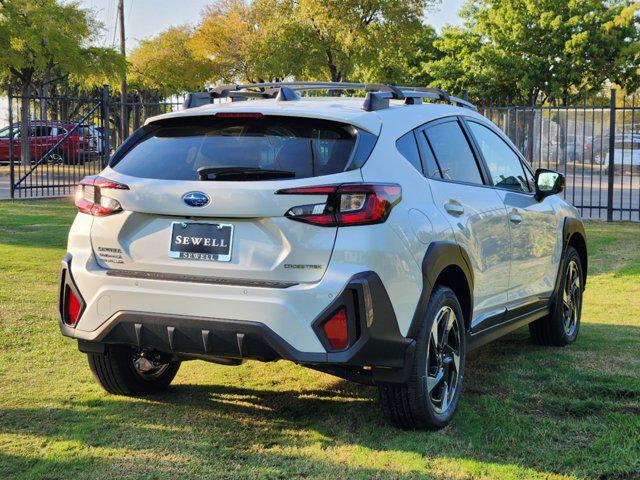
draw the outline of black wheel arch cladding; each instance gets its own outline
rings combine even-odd
[[[581,261],[583,288],[586,286],[588,265],[588,257],[587,250],[586,235],[583,223],[580,219],[573,217],[565,217],[563,225],[563,235],[562,258],[565,258],[568,246],[573,246],[577,251]],[[564,262],[561,262],[560,269]]]
[[[466,251],[459,244],[452,242],[434,242],[429,245],[422,262],[423,289],[408,331],[408,338],[416,338],[419,332],[420,325],[424,318],[432,292],[441,274],[452,267],[461,272],[466,282],[466,286],[457,287],[465,287],[468,292],[467,298],[459,298],[467,328],[469,327],[473,308],[473,297],[474,277],[470,259]],[[458,288],[451,288],[456,292]]]

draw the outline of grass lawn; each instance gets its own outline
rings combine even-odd
[[[462,400],[452,425],[438,433],[402,432],[383,422],[374,389],[353,384],[285,362],[263,364],[251,361],[239,367],[226,367],[200,362],[185,362],[170,391],[154,398],[136,399],[107,395],[94,383],[85,359],[74,342],[59,335],[56,317],[58,267],[65,250],[66,233],[76,211],[68,201],[36,201],[16,203],[0,202],[0,479],[229,478],[488,478],[503,479],[539,478],[640,479],[640,225],[588,223],[590,266],[581,333],[576,344],[563,349],[533,346],[524,328],[470,355]]]

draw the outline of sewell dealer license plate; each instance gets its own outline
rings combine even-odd
[[[173,258],[226,262],[231,260],[231,251],[233,232],[233,225],[229,224],[211,223],[173,222],[172,227],[171,240],[169,250],[169,256]]]

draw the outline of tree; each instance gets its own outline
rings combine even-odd
[[[205,10],[204,16],[193,38],[192,45],[198,54],[213,59],[215,73],[226,82],[244,80],[255,81],[291,78],[341,81],[346,79],[380,81],[406,77],[404,69],[409,59],[414,58],[413,49],[418,41],[420,33],[433,34],[433,30],[425,29],[421,22],[423,8],[432,0],[255,0],[250,3],[243,0],[219,0]]]
[[[444,57],[426,64],[426,70],[434,76],[434,85],[453,91],[467,89],[477,97],[495,97],[499,95],[528,103],[539,99],[559,101],[571,94],[582,95],[599,90],[606,80],[631,88],[638,87],[638,43],[640,39],[638,12],[639,4],[626,0],[470,0],[462,11],[463,26],[444,29],[441,40],[435,42]]]
[[[197,55],[190,46],[194,33],[193,29],[189,25],[170,28],[150,39],[144,40],[133,50],[129,57],[130,67],[130,86],[135,89],[144,97],[146,92],[153,92],[163,96],[167,96],[192,90],[202,89],[205,84],[213,78],[213,62],[206,57]]]
[[[288,17],[288,21],[297,25],[305,41],[302,47],[306,53],[305,58],[304,70],[309,76],[323,79],[329,77],[330,81],[357,80],[380,81],[402,77],[399,73],[406,61],[416,35],[424,31],[421,20],[425,7],[431,2],[427,0],[299,0],[291,3],[283,2],[291,13]]]
[[[90,42],[101,26],[92,19],[89,11],[82,9],[75,3],[61,3],[56,0],[13,0],[0,2],[0,77],[4,83],[16,83],[20,86],[21,104],[21,138],[27,138],[29,129],[29,96],[34,85],[39,84],[45,86],[74,74],[88,79],[114,75],[124,67],[124,59],[109,50],[91,46]],[[22,142],[21,158],[23,163],[30,164],[28,142]]]

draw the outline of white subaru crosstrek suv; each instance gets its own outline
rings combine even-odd
[[[383,412],[399,428],[441,428],[451,420],[460,398],[468,351],[527,324],[536,343],[561,346],[574,342],[578,333],[587,268],[586,234],[576,209],[559,197],[565,182],[561,174],[541,169],[534,172],[507,137],[470,104],[436,89],[355,84],[283,83],[227,86],[189,96],[185,110],[152,118],[117,150],[101,174],[84,179],[75,196],[79,212],[71,229],[61,275],[60,325],[63,335],[77,339],[98,382],[108,393],[137,396],[167,389],[182,361],[196,359],[237,366],[247,359],[270,361],[284,359],[356,382],[377,386]],[[300,90],[365,90],[366,98],[299,96]]]

